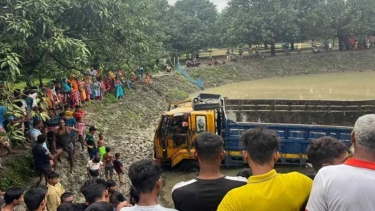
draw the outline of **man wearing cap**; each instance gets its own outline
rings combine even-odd
[[[95,139],[94,136],[97,130],[94,126],[91,126],[89,129],[89,133],[86,135],[85,140],[85,145],[88,149],[88,151],[90,159],[93,159],[98,152],[97,153],[97,148],[95,143]]]

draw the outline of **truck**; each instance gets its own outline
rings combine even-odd
[[[260,127],[265,127],[275,132],[281,141],[279,150],[280,156],[277,163],[282,164],[307,165],[308,161],[306,154],[307,147],[312,140],[325,136],[332,136],[351,147],[350,138],[354,123],[362,115],[373,113],[375,106],[375,100],[350,101],[322,100],[295,100],[273,99],[231,99],[215,94],[207,94],[203,93],[194,98],[169,104],[168,108],[161,116],[154,135],[154,159],[160,162],[164,167],[175,168],[185,171],[191,168],[197,168],[197,162],[194,157],[194,141],[197,135],[202,132],[211,132],[223,137],[224,143],[225,157],[222,162],[223,167],[242,167],[245,163],[242,152],[244,147],[240,140],[242,134],[248,130]]]

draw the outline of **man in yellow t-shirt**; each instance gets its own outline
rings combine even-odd
[[[224,198],[218,207],[218,211],[247,211],[251,210],[264,211],[298,211],[303,210],[310,193],[312,185],[312,180],[305,175],[295,172],[284,174],[279,174],[273,169],[276,161],[278,160],[279,154],[278,150],[279,146],[279,141],[275,133],[264,128],[258,128],[247,131],[240,139],[245,144],[244,158],[248,163],[254,174],[248,180],[248,184],[230,191]]]

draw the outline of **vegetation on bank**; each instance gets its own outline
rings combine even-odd
[[[0,177],[0,189],[2,190],[6,190],[12,187],[21,187],[25,186],[25,184],[32,182],[37,175],[37,173],[33,170],[34,168],[34,163],[33,159],[31,155],[24,154],[20,155],[13,155],[6,159],[3,165],[7,166],[7,170],[1,170]]]

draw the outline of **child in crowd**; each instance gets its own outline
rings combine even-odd
[[[47,206],[49,211],[56,211],[58,206],[60,205],[61,201],[60,197],[65,191],[60,182],[59,181],[59,174],[55,172],[53,172],[48,175],[48,181],[47,188],[48,186],[47,202]]]
[[[113,162],[113,166],[115,170],[118,175],[119,181],[120,181],[120,185],[124,185],[125,183],[125,173],[122,161],[121,160],[121,155],[120,153],[116,153],[115,156],[115,160]]]
[[[50,161],[54,160],[54,158],[48,149],[47,149],[42,145],[44,144],[46,140],[46,135],[42,134],[37,137],[37,145],[36,145],[32,148],[32,152],[34,160],[34,164],[36,169],[39,173],[40,178],[36,185],[40,184],[44,176],[46,182],[47,184],[48,178],[48,174],[52,172],[52,168],[51,163]]]
[[[85,114],[84,110],[83,110],[81,105],[76,105],[75,107],[75,111],[73,113],[73,117],[77,120],[79,118],[84,118]]]
[[[105,147],[106,152],[103,157],[103,161],[105,164],[105,174],[107,181],[108,179],[112,180],[113,178],[113,171],[114,167],[113,165],[114,157],[112,153],[111,152],[111,148],[109,147]]]
[[[106,153],[106,151],[104,139],[104,134],[102,133],[99,134],[99,139],[98,143],[97,143],[100,156],[101,160],[103,160],[103,157]]]
[[[97,130],[94,126],[91,126],[89,129],[89,134],[86,135],[85,141],[85,145],[88,149],[88,152],[90,159],[93,159],[98,152],[97,153],[97,148],[95,143],[95,139],[94,136]]]
[[[88,161],[87,166],[86,166],[89,179],[94,179],[99,178],[100,174],[100,172],[99,172],[103,165],[103,162],[100,161],[100,156],[98,155],[96,155],[93,159]]]
[[[85,127],[86,125],[84,123],[82,118],[77,118],[77,128],[79,131],[78,140],[81,144],[81,150],[84,151],[84,133]]]

